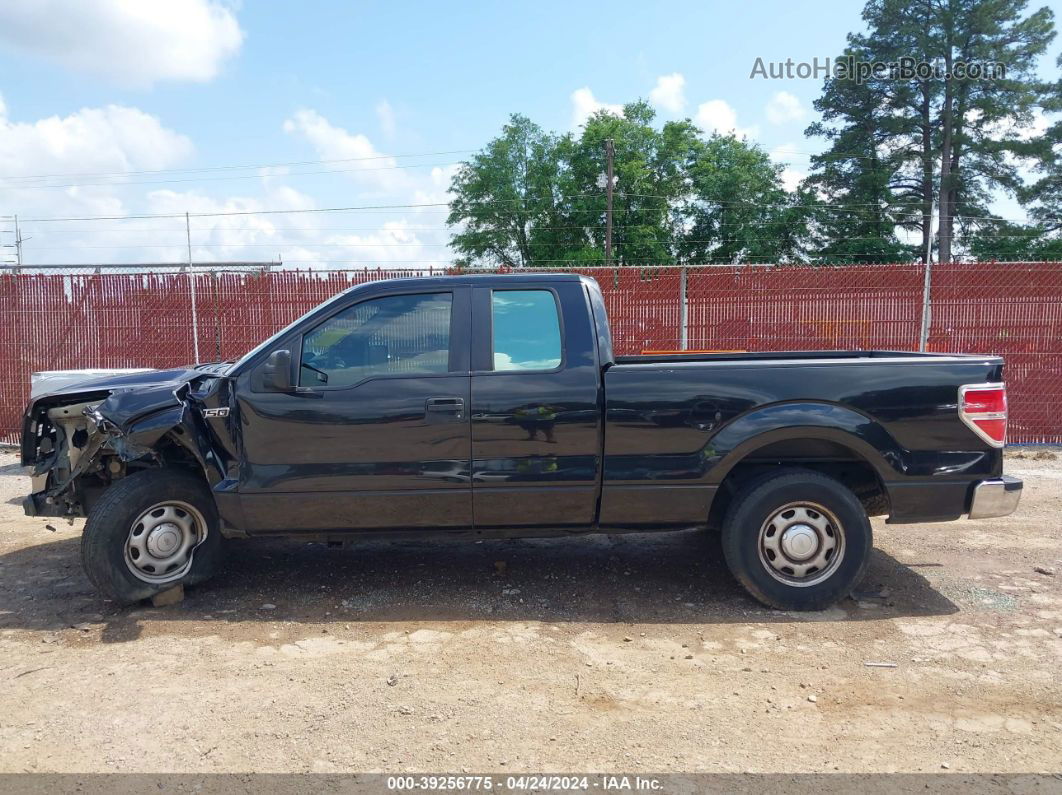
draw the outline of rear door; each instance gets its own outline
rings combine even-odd
[[[601,462],[601,391],[594,336],[584,287],[577,281],[556,282],[533,282],[521,287],[476,287],[473,291],[473,337],[471,391],[473,507],[476,528],[560,527],[587,528],[595,519]]]
[[[472,524],[470,469],[469,287],[376,293],[338,309],[298,336],[278,342],[277,348],[290,348],[297,388],[290,392],[255,391],[253,376],[239,394],[244,458],[239,491],[249,530],[279,532],[408,527],[469,528]]]

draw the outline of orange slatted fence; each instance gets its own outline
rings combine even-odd
[[[329,297],[356,284],[381,279],[451,273],[445,266],[433,269],[294,270],[285,268],[197,270],[194,275],[178,270],[0,271],[0,441],[17,442],[32,371],[121,367],[174,367],[192,363],[197,341],[200,361],[233,359]],[[592,276],[603,289],[617,353],[692,351],[768,351],[806,349],[918,350],[923,311],[924,269],[915,263],[818,267],[798,266],[579,267],[567,270]],[[1005,355],[1011,410],[1011,443],[1062,443],[1062,263],[957,263],[933,266],[928,350]]]

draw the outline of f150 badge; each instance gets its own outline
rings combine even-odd
[[[212,408],[204,409],[202,413],[205,418],[228,417],[230,409],[227,407],[222,407],[220,408]]]

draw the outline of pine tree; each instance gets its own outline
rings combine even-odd
[[[913,252],[899,240],[895,230],[909,221],[902,193],[891,182],[903,163],[902,155],[890,154],[890,143],[898,136],[890,118],[887,93],[890,87],[882,81],[861,83],[853,80],[829,79],[822,94],[814,103],[823,119],[807,127],[806,135],[824,137],[831,142],[827,151],[811,159],[813,174],[805,181],[805,188],[814,198],[810,200],[812,261],[829,263],[908,260]],[[851,35],[843,57],[858,62],[874,58],[873,45],[862,37]]]
[[[862,13],[869,29],[865,35],[850,35],[847,54],[863,62],[899,62],[903,57],[930,66],[930,71],[907,79],[887,71],[861,84],[845,79],[829,79],[816,105],[823,113],[823,122],[808,128],[808,135],[826,135],[832,148],[813,163],[816,170],[808,184],[820,190],[831,190],[854,210],[857,197],[876,210],[873,217],[852,216],[860,221],[824,223],[826,248],[883,223],[922,231],[921,259],[929,254],[931,210],[935,207],[938,218],[938,257],[943,262],[953,258],[956,245],[983,225],[991,197],[996,190],[1019,196],[1022,186],[1018,165],[1030,151],[1021,135],[1053,88],[1039,81],[1035,73],[1036,62],[1054,35],[1052,13],[1045,7],[1024,17],[1027,0],[870,0]],[[865,166],[829,170],[835,157],[863,158]],[[960,71],[972,64],[983,70],[978,78]],[[884,248],[890,246],[895,236],[880,228]],[[870,177],[879,168],[884,172],[878,180]]]

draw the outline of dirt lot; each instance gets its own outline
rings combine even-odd
[[[821,614],[784,614],[761,609],[730,579],[710,542],[692,533],[522,542],[365,544],[349,550],[280,542],[238,542],[226,573],[173,607],[120,610],[98,599],[80,571],[78,525],[23,517],[19,502],[28,484],[11,453],[0,453],[0,771],[323,771],[648,771],[1050,771],[1062,770],[1062,459],[1009,458],[1007,470],[1026,479],[1020,512],[1006,519],[925,526],[875,526],[877,550],[858,598]],[[895,662],[896,668],[868,667],[867,662]]]

